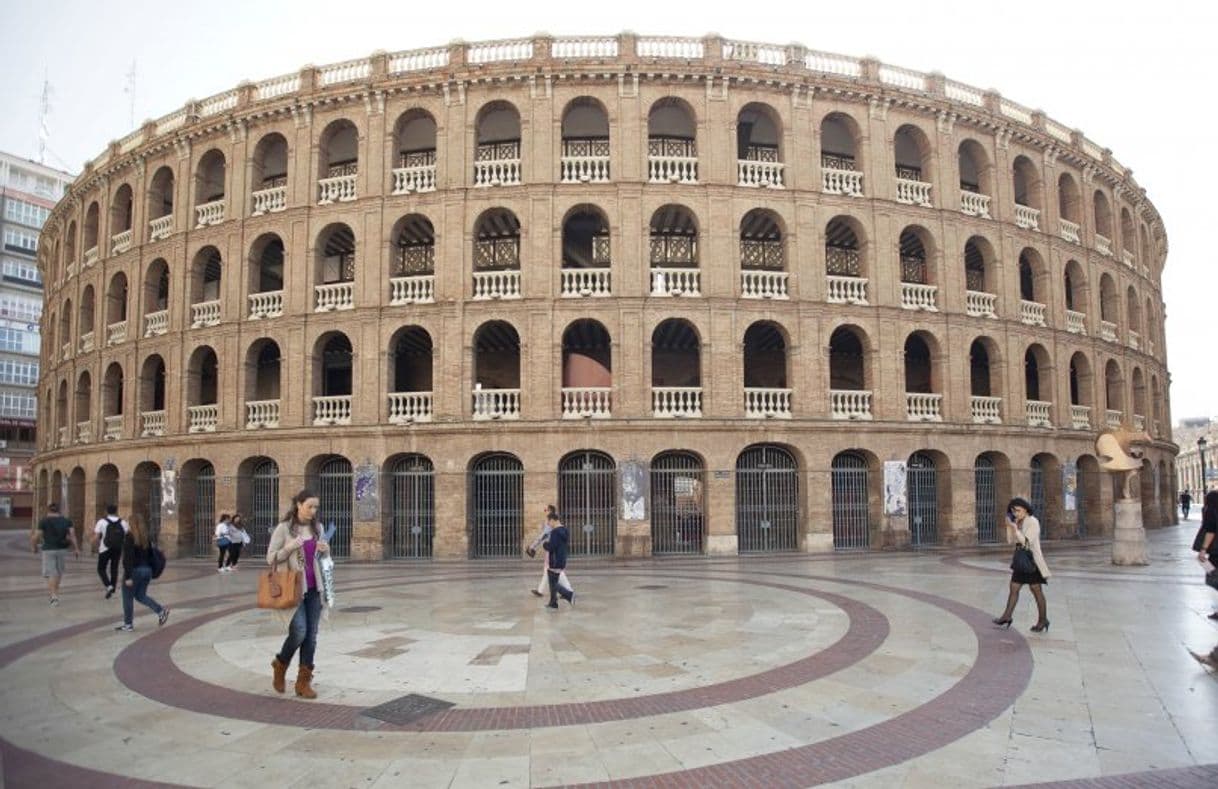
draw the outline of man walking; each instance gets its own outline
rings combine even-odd
[[[117,515],[117,505],[109,504],[106,509],[107,514],[95,524],[92,541],[98,552],[97,572],[103,584],[106,600],[114,594],[118,580],[117,571],[121,556],[124,537],[129,530],[128,524]]]
[[[1191,507],[1192,497],[1187,489],[1180,494],[1179,499],[1183,519],[1187,521]]]
[[[550,528],[550,533],[543,547],[548,551],[547,573],[549,584],[550,599],[548,604],[548,608],[558,608],[557,601],[557,596],[561,595],[567,602],[573,605],[574,597],[574,592],[560,586],[560,577],[564,574],[568,551],[569,533],[567,527],[562,524],[556,511],[552,510],[547,514],[547,521]]]
[[[67,551],[70,548],[78,559],[80,554],[78,544],[70,520],[60,514],[58,504],[54,502],[47,505],[47,515],[40,520],[35,530],[31,534],[31,547],[36,553],[41,544],[42,556],[42,574],[47,580],[51,606],[57,606],[59,601],[59,588],[64,571]]]

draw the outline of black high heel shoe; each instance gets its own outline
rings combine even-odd
[[[1001,628],[1009,629],[1012,623],[1012,619],[1008,617],[1009,618],[995,618],[992,620],[993,624]]]
[[[1031,628],[1031,632],[1035,632],[1037,633],[1044,632],[1048,632],[1050,624],[1049,620],[1045,620],[1043,623],[1038,623]]]

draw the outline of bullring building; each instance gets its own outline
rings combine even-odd
[[[587,555],[740,554],[984,543],[1002,539],[1001,503],[1014,492],[1031,497],[1052,537],[1110,533],[1114,487],[1098,468],[1093,439],[1107,425],[1143,430],[1151,436],[1138,486],[1147,526],[1171,521],[1175,479],[1160,279],[1168,247],[1161,218],[1124,165],[1082,133],[991,91],[867,59],[711,37],[535,37],[383,54],[241,85],[144,124],[90,162],[45,224],[38,260],[46,284],[36,466],[40,501],[60,500],[78,525],[115,503],[146,518],[175,553],[206,552],[217,513],[243,511],[259,548],[297,487],[317,489],[339,555],[361,559],[517,556],[552,501],[572,528],[574,553]]]

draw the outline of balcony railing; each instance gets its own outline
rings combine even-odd
[[[652,285],[651,296],[700,296],[700,270],[696,268],[671,268],[653,267],[651,271]]]
[[[473,419],[478,421],[499,419],[512,420],[519,420],[521,411],[521,390],[517,388],[513,389],[485,389],[477,388],[473,393]]]
[[[1078,244],[1081,243],[1080,224],[1064,219],[1059,219],[1059,232],[1062,239]]]
[[[1052,427],[1052,423],[1050,418],[1051,402],[1032,400],[1028,400],[1026,404],[1026,412],[1027,424],[1032,427]]]
[[[357,173],[352,173],[319,179],[318,183],[319,189],[319,205],[328,205],[338,202],[354,201],[357,197]]]
[[[522,181],[521,170],[521,161],[518,157],[509,159],[492,159],[474,162],[474,187],[487,187],[520,185]]]
[[[252,217],[285,210],[287,206],[287,185],[280,185],[252,192],[253,208]]]
[[[92,352],[94,350],[95,340],[94,332],[86,332],[79,337],[80,354]]]
[[[63,361],[67,361],[71,359],[73,355],[73,345],[70,340],[61,346],[61,358]]]
[[[521,298],[521,273],[519,269],[511,269],[496,271],[473,272],[473,300],[510,299],[516,299]]]
[[[1015,221],[1017,226],[1024,229],[1035,230],[1039,230],[1039,210],[1025,205],[1015,204]]]
[[[434,303],[434,274],[428,274],[404,277],[398,277],[390,279],[391,289],[391,297],[390,304],[396,306],[414,304]]]
[[[746,387],[744,391],[745,397],[745,414],[747,418],[791,418],[791,410],[792,388],[764,388]]]
[[[937,286],[903,282],[901,286],[901,308],[909,310],[921,310],[934,312],[938,311],[936,303]]]
[[[770,162],[751,160],[738,160],[738,185],[744,187],[758,187],[778,189],[786,188],[783,180],[784,172],[784,164],[780,162]]]
[[[932,184],[898,177],[896,181],[896,202],[906,204],[917,205],[925,207],[932,207],[931,198]]]
[[[1121,257],[1122,262],[1131,270],[1136,269],[1136,262],[1133,254],[1128,250],[1122,250]]]
[[[827,275],[827,302],[832,303],[846,303],[864,306],[868,305],[867,294],[868,278]]]
[[[1101,320],[1100,329],[1101,338],[1107,341],[1113,342],[1117,342],[1116,324],[1110,321],[1105,320]]]
[[[996,318],[995,308],[996,302],[996,294],[976,291],[966,291],[966,313],[971,316],[978,317]]]
[[[987,219],[991,218],[989,211],[990,196],[966,190],[961,190],[961,211],[967,215]]]
[[[863,173],[855,170],[846,170],[824,167],[822,171],[822,187],[825,194],[841,195],[859,197],[863,197]]]
[[[652,386],[653,416],[660,418],[690,417],[697,418],[702,417],[701,403],[702,387],[660,387]]]
[[[248,294],[249,312],[249,319],[254,320],[278,317],[283,314],[283,291],[279,290]]]
[[[191,312],[192,318],[191,329],[218,325],[221,319],[221,304],[220,300],[212,300],[196,303],[191,305]]]
[[[1086,315],[1080,312],[1068,309],[1066,312],[1066,327],[1068,332],[1082,335],[1086,335],[1085,323]]]
[[[70,442],[70,430],[68,426],[62,426],[58,428],[58,440],[57,447],[63,447],[68,446]]]
[[[118,440],[122,438],[124,423],[124,417],[121,414],[117,415],[103,416],[103,441],[109,441]]]
[[[340,395],[338,396],[316,396],[312,398],[313,404],[313,425],[317,426],[338,425],[351,425],[352,409],[352,395]]]
[[[1133,430],[1141,432],[1146,430],[1146,419],[1144,415],[1134,414],[1133,417]]]
[[[258,401],[246,401],[247,416],[246,423],[246,429],[268,428],[278,428],[280,418],[280,399],[275,399]]]
[[[83,259],[83,267],[88,268],[96,264],[99,258],[99,252],[98,247],[95,245],[85,251]]]
[[[431,422],[433,411],[433,401],[432,392],[428,391],[419,392],[396,392],[388,394],[388,421],[393,424],[407,424],[415,422]]]
[[[392,169],[392,195],[400,195],[430,192],[436,190],[436,166],[434,163],[421,165],[396,168]]]
[[[107,333],[106,346],[112,346],[124,342],[127,338],[127,321],[124,320],[107,325]]]
[[[562,419],[599,418],[607,418],[611,416],[611,387],[563,387],[561,391],[562,403]]]
[[[119,254],[126,251],[131,248],[132,244],[133,234],[130,228],[112,236],[111,241],[111,254]]]
[[[147,411],[141,413],[141,437],[164,436],[166,432],[166,411],[160,410],[158,411]]]
[[[746,269],[741,271],[741,298],[756,299],[775,299],[784,300],[789,298],[788,289],[788,273],[783,271],[755,270]]]
[[[215,432],[218,420],[218,406],[214,404],[204,404],[206,405],[188,406],[188,413],[189,425],[188,429],[189,433]]]
[[[906,392],[906,415],[907,421],[926,421],[939,422],[943,421],[941,408],[942,400],[942,395],[933,393],[914,393]]]
[[[1071,404],[1071,428],[1078,430],[1089,430],[1091,426],[1090,421],[1090,407],[1082,405],[1075,405]]]
[[[1001,424],[1001,409],[1002,397],[980,396],[973,395],[971,399],[971,410],[972,422],[980,424]]]
[[[1105,412],[1105,426],[1109,428],[1120,428],[1123,421],[1123,410],[1107,409]]]
[[[92,425],[90,421],[76,422],[76,443],[81,444],[89,444],[92,440]]]
[[[1020,316],[1021,320],[1024,324],[1036,326],[1046,326],[1045,316],[1046,312],[1046,306],[1042,303],[1031,301],[1021,300],[1020,307]]]
[[[611,295],[611,270],[607,268],[570,268],[561,270],[561,295],[565,298],[592,297],[605,297]]]
[[[1139,333],[1131,329],[1128,333],[1128,345],[1134,350],[1139,350],[1141,346],[1141,338]],[[82,351],[83,349],[83,337],[82,335]]]
[[[196,227],[200,228],[224,222],[226,202],[223,198],[196,206]]]
[[[1097,251],[1106,256],[1112,256],[1111,239],[1097,233],[1095,236],[1095,243]]]
[[[698,161],[697,157],[669,155],[648,155],[648,178],[651,183],[670,183],[697,184],[697,167]]]
[[[830,418],[837,420],[862,420],[869,421],[873,419],[871,407],[872,392],[865,390],[830,390]]]
[[[315,285],[315,305],[314,312],[319,313],[324,312],[354,309],[353,294],[353,281],[343,281],[329,284]]]
[[[564,155],[560,158],[561,182],[566,183],[606,183],[610,181],[610,157],[593,155],[583,156],[572,156]]]
[[[172,234],[174,223],[174,217],[172,213],[149,221],[149,240],[153,242],[163,239]]]
[[[143,336],[146,338],[165,334],[168,330],[169,320],[169,312],[167,308],[156,312],[149,313],[145,315]]]

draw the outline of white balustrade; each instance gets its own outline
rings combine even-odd
[[[319,179],[319,205],[327,205],[337,202],[354,201],[357,197],[357,173]]]
[[[659,418],[702,417],[701,402],[702,391],[701,387],[660,387],[652,386],[653,416]]]
[[[107,325],[107,331],[106,346],[112,346],[124,342],[127,338],[127,321],[124,320]]]
[[[700,270],[695,268],[671,268],[653,267],[651,270],[652,286],[651,296],[700,296]]]
[[[906,392],[906,403],[907,421],[920,421],[943,422],[941,409],[942,395],[933,393],[916,393]]]
[[[473,391],[473,420],[485,420],[502,419],[515,420],[520,418],[520,389],[484,389],[478,388]]]
[[[1082,335],[1086,335],[1085,322],[1085,314],[1077,311],[1066,309],[1066,327],[1068,332]]]
[[[247,415],[246,424],[246,429],[268,428],[275,428],[279,427],[280,411],[280,399],[275,399],[256,401],[246,401],[246,408]]]
[[[1139,333],[1131,329],[1128,333],[1128,344],[1135,351],[1140,349],[1141,345],[1141,338]]]
[[[1101,320],[1100,329],[1101,338],[1107,341],[1113,342],[1117,342],[1116,324],[1110,321],[1105,320]]]
[[[725,60],[732,60],[742,62],[753,62],[773,66],[785,66],[791,62],[787,48],[782,46],[769,44],[735,41],[725,41],[722,46],[722,55]]]
[[[792,389],[786,388],[769,388],[747,387],[744,389],[745,399],[745,414],[747,418],[791,418],[791,409]]]
[[[497,159],[474,162],[474,187],[486,187],[520,185],[522,182],[520,159]]]
[[[354,309],[353,296],[353,282],[348,281],[334,283],[315,285],[315,305],[314,312],[323,312]]]
[[[692,157],[657,155],[650,155],[648,159],[649,173],[649,182],[654,183],[672,183],[697,184],[697,157]]]
[[[610,156],[562,156],[560,160],[561,178],[562,183],[605,183],[610,181]]]
[[[85,250],[83,260],[83,267],[88,268],[96,264],[99,258],[99,251],[96,245]]]
[[[111,254],[119,254],[126,251],[131,248],[132,244],[133,234],[130,228],[112,236],[111,241]]]
[[[146,338],[165,334],[168,330],[169,320],[169,312],[168,309],[150,313],[145,316],[143,336]]]
[[[92,440],[92,427],[91,422],[86,421],[76,423],[76,443],[81,444],[89,444]]]
[[[1105,414],[1105,426],[1109,428],[1120,428],[1123,420],[1123,412],[1120,410],[1110,409],[1106,409]]]
[[[804,65],[808,70],[849,78],[858,78],[862,76],[862,63],[860,59],[848,56],[811,50],[807,50],[804,56]]]
[[[896,201],[900,203],[931,207],[931,191],[932,185],[929,183],[897,177],[896,182]]]
[[[123,415],[117,415],[103,416],[103,441],[121,440],[124,423]]]
[[[190,305],[192,318],[191,329],[219,325],[221,318],[221,304],[220,300],[211,300]]]
[[[66,446],[71,442],[69,441],[70,435],[70,429],[66,426],[58,427],[58,442],[57,446],[62,447]]]
[[[871,407],[872,392],[865,390],[830,390],[830,417],[835,420],[858,420],[869,421],[873,419]]]
[[[1081,405],[1075,405],[1071,404],[1071,428],[1078,430],[1089,430],[1091,426],[1090,421],[1090,407]]]
[[[1146,419],[1144,415],[1134,414],[1133,417],[1133,430],[1141,432],[1146,430]]]
[[[822,169],[822,182],[823,190],[826,194],[843,195],[854,197],[863,197],[863,173],[859,171],[834,169],[826,167]]]
[[[1001,424],[1001,408],[1002,398],[998,397],[972,395],[971,400],[971,415],[973,423],[982,424]]]
[[[476,64],[511,61],[527,60],[533,58],[534,46],[532,39],[517,39],[501,41],[468,44],[466,50],[467,63]]]
[[[427,391],[419,392],[393,392],[388,394],[388,421],[393,424],[405,424],[431,421],[433,412],[433,404],[432,392]]]
[[[1136,269],[1136,264],[1134,256],[1129,250],[1122,250],[1121,255],[1122,262],[1131,269]]]
[[[414,50],[391,54],[389,58],[389,73],[394,75],[408,72],[444,68],[450,63],[450,53],[448,47],[419,50]]]
[[[226,202],[223,198],[196,206],[196,227],[200,228],[224,222]]]
[[[1045,326],[1046,306],[1041,303],[1025,300],[1021,300],[1020,305],[1020,315],[1021,321],[1025,324],[1037,326]]]
[[[280,185],[252,192],[253,204],[252,217],[285,210],[287,206],[287,185]]]
[[[1095,239],[1096,250],[1106,256],[1112,256],[1111,239],[1097,233]]]
[[[561,391],[562,401],[562,419],[597,418],[607,418],[611,416],[611,387],[563,387]]]
[[[368,78],[371,74],[371,64],[368,58],[363,58],[322,67],[319,71],[319,81],[322,86],[327,86],[335,84]]]
[[[936,303],[937,286],[903,282],[901,286],[901,308],[911,310],[938,311]]]
[[[1039,230],[1039,210],[1025,205],[1015,204],[1015,222],[1017,226],[1024,229],[1035,230]]]
[[[80,353],[88,353],[94,350],[95,344],[95,333],[90,331],[82,334],[79,339]]]
[[[234,109],[237,105],[239,98],[237,90],[232,90],[213,96],[198,102],[196,108],[198,116],[204,118]]]
[[[278,317],[283,314],[283,291],[268,291],[257,293],[249,294],[248,298],[249,306],[249,320]]]
[[[473,299],[478,300],[501,299],[516,299],[521,297],[521,272],[517,269],[480,272],[474,272],[473,279]]]
[[[995,305],[996,307],[996,294],[969,290],[971,291],[966,291],[966,313],[971,316],[978,317],[996,318]]]
[[[218,406],[214,404],[188,406],[189,433],[215,432],[218,420]]]
[[[168,237],[173,232],[174,218],[172,213],[152,220],[149,223],[149,241],[157,241]]]
[[[965,190],[961,190],[961,211],[967,215],[982,218],[991,218],[989,211],[990,196]]]
[[[832,303],[847,303],[864,306],[868,304],[867,295],[867,289],[868,279],[864,278],[832,275],[827,275],[827,302]]]
[[[1145,351],[1148,355],[1153,356],[1155,355],[1155,345],[1153,340],[1148,336],[1145,341]]]
[[[741,270],[741,298],[758,299],[774,299],[785,300],[789,298],[788,287],[788,273],[784,271],[754,270]]]
[[[262,81],[255,84],[255,100],[261,100],[275,98],[299,91],[300,84],[299,73],[295,73]]]
[[[639,57],[671,58],[692,60],[704,58],[704,43],[702,39],[675,37],[659,37],[649,36],[638,38],[636,42],[636,52]]]
[[[1077,244],[1081,243],[1080,224],[1064,219],[1059,219],[1060,225],[1060,235],[1063,239]]]
[[[436,164],[430,164],[407,167],[396,168],[392,169],[392,194],[398,195],[436,191]]]
[[[398,277],[390,279],[391,289],[391,297],[390,304],[394,306],[413,304],[434,303],[434,284],[435,278],[433,274]]]
[[[1051,402],[1032,400],[1026,402],[1026,414],[1027,424],[1032,427],[1052,427],[1052,423],[1050,419]]]
[[[551,57],[558,59],[595,58],[617,58],[619,49],[617,37],[577,37],[557,37],[551,44]]]
[[[332,425],[351,425],[352,407],[352,395],[340,395],[338,396],[316,396],[312,398],[313,404],[313,425],[317,426]]]
[[[161,410],[157,411],[147,411],[141,413],[141,437],[160,436],[164,436],[166,431],[166,411]]]
[[[784,179],[784,164],[779,162],[767,162],[751,160],[738,160],[738,185],[745,187],[760,187],[778,189],[785,188]]]
[[[73,355],[73,345],[70,340],[62,344],[61,351],[61,358],[63,361],[67,361],[71,359]]]
[[[566,268],[561,270],[561,295],[565,298],[592,297],[606,297],[611,295],[611,270],[607,268]]]

